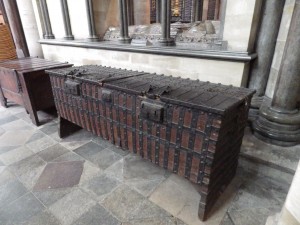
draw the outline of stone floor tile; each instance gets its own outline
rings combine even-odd
[[[103,138],[95,136],[96,137],[92,139],[93,142],[99,145],[103,148],[108,148],[113,151],[117,153],[122,156],[125,156],[130,153],[128,150],[124,150],[121,148],[117,147],[111,143],[107,140],[104,140]]]
[[[152,194],[149,199],[153,202],[167,211],[173,215],[177,215],[185,206],[194,203],[198,206],[200,199],[200,195],[194,186],[188,181],[178,176],[173,174],[169,178],[162,182]]]
[[[57,144],[57,142],[51,138],[47,136],[44,137],[39,139],[35,141],[33,141],[25,145],[30,149],[30,150],[36,153],[37,153],[56,144]]]
[[[34,154],[34,153],[27,148],[28,147],[22,146],[15,149],[9,151],[0,155],[0,160],[6,165],[10,165],[17,162],[22,160]]]
[[[58,131],[58,123],[54,122],[49,122],[51,123],[47,123],[40,128],[39,130],[48,135],[50,135],[54,133],[57,133]]]
[[[79,142],[84,141],[91,141],[94,136],[92,133],[83,129],[82,129],[78,131],[73,134],[62,139],[61,138],[61,142],[71,142],[75,141]]]
[[[94,206],[88,211],[79,218],[73,225],[98,225],[102,224],[109,225],[121,225],[121,222],[119,221],[114,217],[104,208],[98,204]]]
[[[30,218],[44,210],[44,206],[30,193],[28,193],[23,196],[17,199],[17,200],[5,207],[0,210],[0,224],[10,224],[19,225],[23,224],[30,219]]]
[[[104,171],[104,173],[122,182],[124,181],[124,158],[121,159],[113,164]]]
[[[31,190],[36,183],[46,164],[39,156],[35,155],[32,156],[27,158],[10,166],[10,171],[15,174],[24,185],[24,186],[30,190]]]
[[[84,189],[89,191],[93,193],[99,202],[100,201],[106,196],[106,195],[110,193],[115,189],[116,189],[120,182],[113,178],[109,177],[108,177],[105,175],[101,175],[91,179],[81,187],[85,188]]]
[[[35,130],[36,128],[34,126],[27,123],[23,120],[22,119],[19,119],[15,120],[11,122],[5,124],[1,126],[4,130],[8,131],[23,130]]]
[[[74,189],[74,190],[53,204],[49,207],[49,211],[57,218],[58,218],[61,224],[64,225],[69,225],[76,221],[78,219],[84,214],[89,211],[89,209],[95,205],[96,205],[96,202],[92,199],[86,193],[79,189]]]
[[[84,158],[75,153],[71,152],[68,152],[64,154],[53,160],[52,162],[59,162],[74,161],[80,161],[84,162],[85,160]]]
[[[157,218],[162,218],[171,217],[171,214],[170,214],[166,211],[158,206],[147,199],[145,199],[138,208],[134,211],[132,211],[132,213],[129,218],[132,219],[140,219]]]
[[[165,178],[161,178],[163,179],[146,180],[148,179],[133,179],[125,181],[125,185],[126,184],[141,194],[146,197],[149,197],[152,193],[157,187],[157,186],[165,180]]]
[[[73,151],[75,152],[93,163],[98,166],[102,169],[105,169],[113,164],[122,158],[121,156],[116,153],[112,151],[107,149],[103,149],[98,145],[92,142],[91,142]]]
[[[88,140],[86,141],[80,141],[64,142],[60,142],[60,144],[69,150],[73,151],[74,150],[90,142],[92,142]]]
[[[71,192],[72,190],[72,188],[63,188],[59,189],[54,189],[37,191],[33,191],[33,194],[47,207],[51,205],[62,198],[67,194]]]
[[[99,145],[104,149],[105,148],[113,147],[114,145],[109,141],[97,136],[94,136],[92,139],[93,142]]]
[[[235,225],[230,217],[230,216],[227,212],[220,224],[221,225]]]
[[[7,167],[0,167],[0,185],[3,185],[10,181],[15,179],[16,177],[11,173]]]
[[[90,142],[86,144],[75,150],[73,151],[75,152],[83,157],[87,159],[89,159],[93,158],[93,157],[104,149],[106,149],[103,147],[98,145],[93,142]]]
[[[36,130],[35,133],[33,133],[31,137],[27,140],[26,144],[36,141],[42,138],[46,137],[46,135],[38,130]]]
[[[21,119],[30,124],[32,124],[32,120],[30,118],[29,114],[28,114],[25,112],[21,112],[16,114],[15,115],[15,116]]]
[[[1,147],[0,145],[0,155],[9,151],[17,148],[21,146],[5,146]]]
[[[5,132],[5,130],[4,129],[0,127],[0,136],[4,134]]]
[[[294,173],[297,167],[299,161],[300,155],[300,145],[289,147],[284,147],[269,144],[262,141],[256,138],[251,132],[250,128],[246,128],[241,149],[241,156],[254,160],[258,159],[266,163],[271,164],[275,166],[280,167]]]
[[[265,208],[250,208],[249,209],[230,211],[229,213],[234,225],[254,225],[252,224],[259,225],[265,225],[266,223],[267,217],[273,213],[275,212]]]
[[[6,108],[6,111],[13,115],[23,112],[26,112],[24,107],[16,104],[12,102],[9,102],[8,108]]]
[[[0,167],[2,167],[6,165],[4,163],[0,161]]]
[[[72,187],[78,184],[83,170],[83,162],[81,161],[75,161],[71,162],[65,162],[51,163],[47,164],[34,187],[34,190],[43,190],[50,189],[63,188]]]
[[[15,200],[22,196],[29,191],[23,186],[21,182],[20,182],[16,179],[14,179],[0,186],[0,208],[5,207],[10,203]]]
[[[34,130],[24,130],[18,131],[20,130],[16,130],[14,131],[10,131],[6,132],[1,136],[0,137],[0,147],[7,146],[17,146],[22,145],[31,137],[34,132]]]
[[[49,212],[45,210],[32,217],[29,221],[28,221],[23,225],[60,225],[59,221]]]
[[[39,153],[38,154],[44,161],[49,162],[50,162],[62,155],[69,152],[69,150],[68,150],[61,145],[60,144],[56,144],[56,145],[50,147],[46,149]]]
[[[9,115],[5,115],[1,117],[0,118],[0,126],[4,126],[3,125],[13,121],[18,120],[18,118],[12,115],[11,115],[7,114]]]
[[[144,202],[145,198],[141,195],[126,185],[121,185],[104,199],[103,203],[102,203],[104,207],[113,213],[120,221],[125,222],[132,216],[133,212],[139,208]]]
[[[98,167],[88,161],[85,161],[84,164],[84,166],[82,174],[79,185],[83,185],[84,184],[93,178],[101,176],[103,174],[103,170],[102,170]]]
[[[182,225],[175,220],[177,219],[173,217],[165,217],[163,218],[151,218],[143,219],[131,220],[128,222],[122,223],[122,225]],[[183,225],[185,224],[181,224]]]
[[[151,180],[160,179],[164,178],[164,177],[167,172],[163,168],[159,167],[148,161],[143,159],[139,156],[134,155],[132,154],[128,154],[124,159],[124,180],[138,179]]]

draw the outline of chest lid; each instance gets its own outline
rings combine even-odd
[[[167,76],[114,68],[90,65],[91,66],[74,67],[47,71],[51,74],[68,77],[72,77],[73,79],[92,82],[108,88],[120,90],[129,93],[146,96],[153,99],[158,99],[163,102],[173,104],[178,104],[193,108],[201,109],[219,114],[223,114],[242,102],[245,102],[246,99],[251,98],[255,91],[244,88],[236,87],[229,85],[224,85],[196,80],[185,79],[178,77]]]

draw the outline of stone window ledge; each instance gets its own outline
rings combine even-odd
[[[151,54],[172,56],[183,57],[198,58],[207,59],[228,61],[241,62],[249,62],[257,57],[257,53],[239,52],[222,51],[210,50],[202,50],[184,49],[181,47],[168,47],[146,46],[133,46],[129,44],[120,44],[116,42],[110,42],[106,41],[98,42],[90,42],[83,40],[75,40],[51,39],[43,39],[38,41],[40,44],[75,47],[95,49],[99,49],[116,51],[120,51],[140,53]]]

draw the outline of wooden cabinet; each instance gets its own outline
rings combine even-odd
[[[30,115],[30,117],[33,123],[38,126],[39,122],[37,115],[37,111],[49,108],[54,107],[54,103],[49,76],[45,73],[45,69],[50,69],[68,67],[72,66],[71,64],[58,62],[37,58],[20,58],[22,59],[9,60],[0,62],[0,101],[2,106],[7,107],[7,100],[12,101],[20,105],[24,106],[26,110]]]

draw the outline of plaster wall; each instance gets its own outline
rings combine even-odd
[[[290,25],[293,12],[295,4],[295,0],[286,0],[283,13],[276,45],[275,52],[273,57],[272,66],[270,72],[269,78],[266,90],[266,93],[265,93],[267,97],[272,98],[273,96],[277,80],[280,66],[283,54]]]
[[[247,69],[247,64],[240,62],[216,61],[214,60],[198,59],[182,57],[164,56],[148,54],[113,51],[105,50],[91,49],[49,45],[43,45],[43,50],[45,58],[64,62],[67,61],[76,65],[91,64],[100,64],[105,66],[109,66],[161,74],[170,75],[177,77],[189,78],[194,80],[198,79],[202,81],[208,81],[216,83],[230,84],[236,86],[243,86],[245,82],[245,73]]]
[[[35,57],[37,56],[43,58],[43,54],[42,50],[41,45],[38,44],[38,41],[40,38],[34,13],[33,12],[33,5],[31,0],[17,0],[17,3],[21,20],[25,36],[29,51],[30,56]]]

